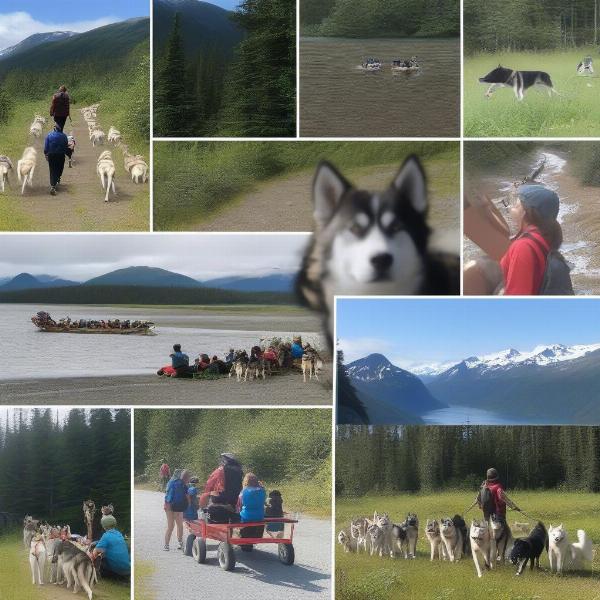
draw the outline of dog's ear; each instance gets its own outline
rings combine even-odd
[[[331,218],[342,197],[352,186],[337,170],[334,166],[325,161],[321,161],[318,166],[314,179],[313,184],[314,217],[319,225],[325,225]]]
[[[405,161],[392,183],[392,188],[395,192],[398,201],[403,201],[408,200],[416,212],[422,214],[426,214],[427,208],[426,177],[422,166],[416,155],[411,155]]]

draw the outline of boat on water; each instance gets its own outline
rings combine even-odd
[[[54,333],[96,334],[131,335],[156,335],[154,328],[154,323],[148,321],[111,319],[103,320],[90,320],[84,319],[72,320],[68,317],[55,321],[46,311],[39,311],[35,316],[31,317],[31,321],[40,331]]]
[[[416,56],[412,56],[409,60],[400,59],[396,59],[392,61],[391,67],[392,71],[403,72],[414,72],[420,70],[420,66],[418,63]]]
[[[362,69],[369,71],[377,71],[381,70],[381,61],[376,58],[366,58],[361,65]]]

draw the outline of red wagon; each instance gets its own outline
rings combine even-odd
[[[279,518],[267,518],[258,522],[236,523],[213,523],[208,521],[205,514],[200,519],[192,521],[184,521],[189,531],[186,541],[184,551],[187,556],[192,556],[197,562],[202,564],[206,561],[207,547],[207,540],[213,540],[218,542],[217,555],[220,567],[227,571],[233,570],[236,563],[234,546],[239,546],[242,551],[251,552],[254,546],[260,544],[278,544],[278,558],[284,565],[293,565],[295,558],[293,543],[293,537],[295,525],[299,521],[287,517]],[[263,527],[263,537],[242,537],[242,529],[250,528]],[[277,532],[269,532],[269,524],[282,524]]]

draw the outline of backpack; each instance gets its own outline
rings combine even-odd
[[[241,466],[237,463],[231,461],[223,465],[225,484],[225,489],[221,494],[225,504],[226,503],[235,506],[242,488],[243,474]]]
[[[562,254],[557,250],[553,250],[547,251],[541,242],[535,237],[528,233],[524,233],[521,237],[531,239],[538,247],[546,257],[546,264],[542,281],[539,291],[539,295],[574,295],[570,272],[571,268],[566,261]]]
[[[172,506],[178,508],[187,507],[188,503],[187,496],[187,490],[182,480],[178,479],[173,482],[172,489]]]
[[[480,489],[478,495],[478,503],[485,514],[494,514],[496,510],[495,500],[491,491],[485,484]]]

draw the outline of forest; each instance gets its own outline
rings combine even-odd
[[[156,65],[154,72],[154,134],[159,137],[196,136],[254,136],[287,137],[295,135],[296,76],[295,61],[295,2],[288,0],[243,0],[229,18],[244,32],[241,41],[230,51],[215,43],[205,45],[193,53],[187,49],[181,14],[175,13],[165,45],[155,53]]]
[[[241,461],[245,472],[252,471],[269,487],[275,486],[283,492],[284,500],[290,510],[310,510],[320,513],[327,513],[331,502],[331,410],[263,410],[187,410],[135,410],[135,435],[134,458],[136,481],[157,483],[159,465],[164,458],[171,467],[190,469],[203,483],[218,464],[220,452],[233,452]]]
[[[82,508],[83,501],[89,498],[94,500],[99,510],[102,505],[112,503],[114,507],[119,529],[127,534],[130,530],[130,410],[71,409],[67,415],[59,414],[57,409],[4,409],[0,421],[0,506],[4,512],[14,515],[20,520],[27,514],[54,524],[69,523],[74,533],[85,533]]]
[[[460,2],[455,0],[300,0],[300,19],[302,36],[313,36],[361,38],[420,37],[457,37],[460,32]]]
[[[587,45],[598,45],[599,0],[563,0],[559,3],[555,0],[506,0],[502,2],[482,2],[478,0],[464,0],[464,43],[465,53],[534,50],[570,49]]]
[[[361,496],[368,493],[389,493],[405,491],[429,493],[449,489],[477,489],[485,477],[486,469],[493,466],[500,472],[501,479],[508,489],[534,490],[558,488],[571,491],[600,492],[600,427],[559,426],[545,427],[523,426],[369,426],[338,426],[336,440],[336,494],[342,496]]]

